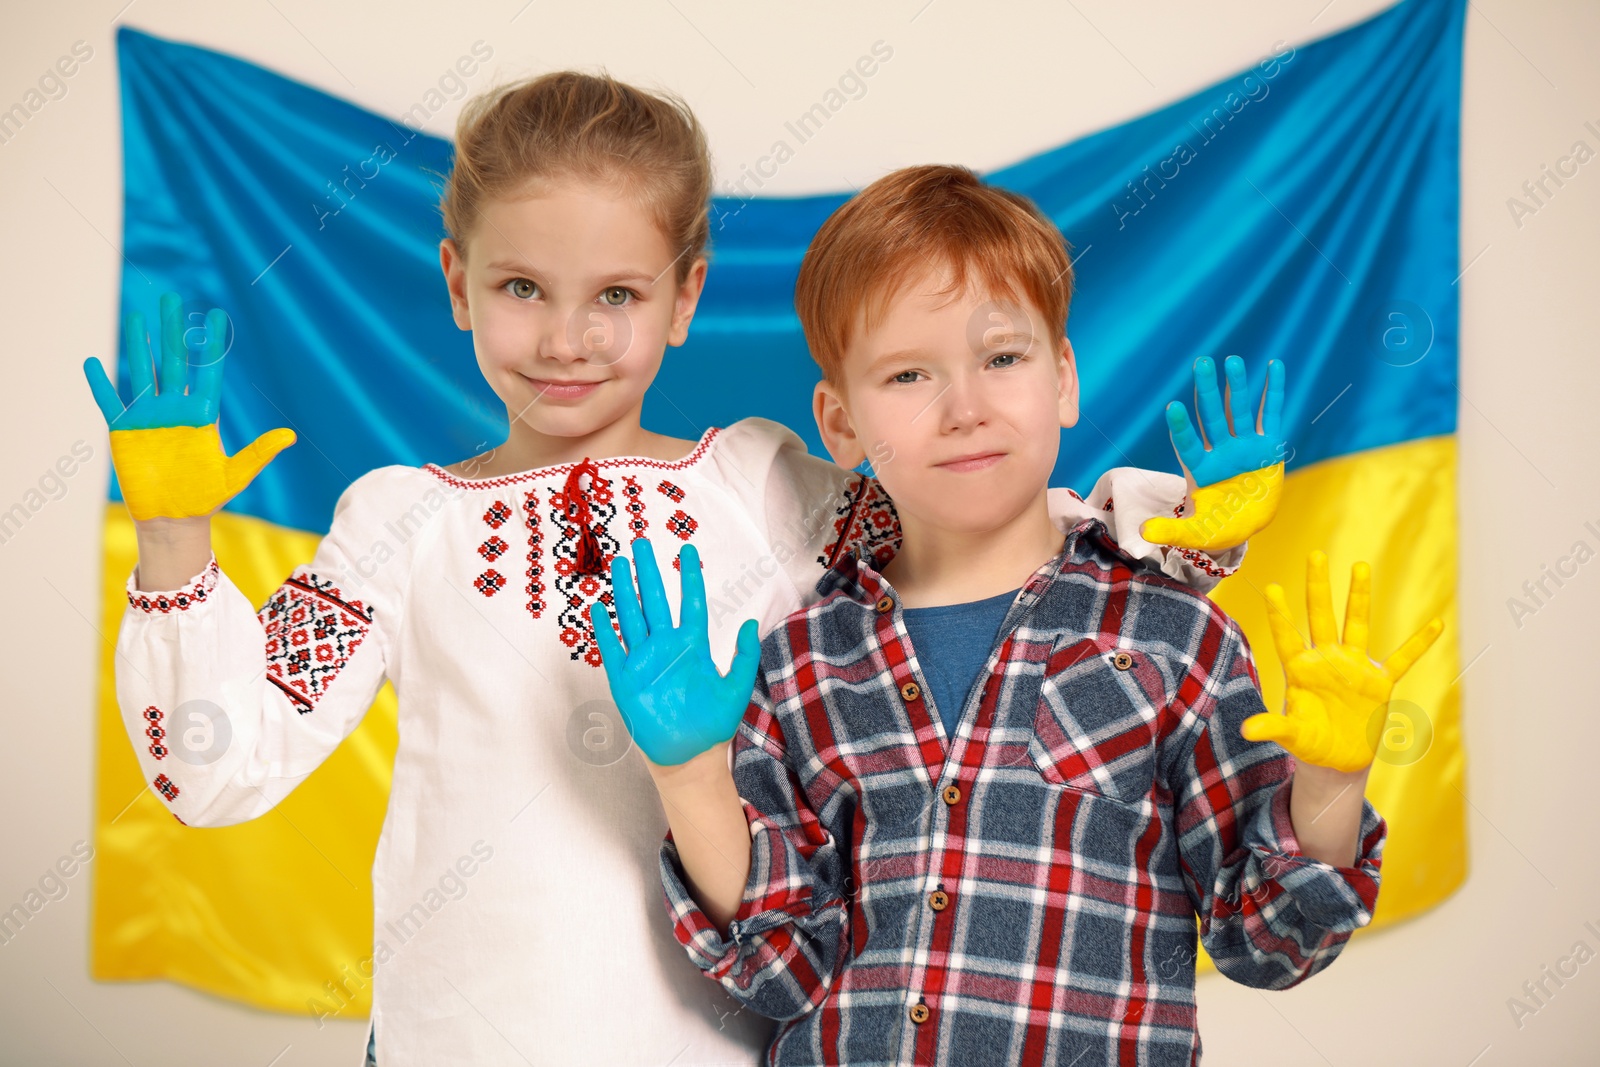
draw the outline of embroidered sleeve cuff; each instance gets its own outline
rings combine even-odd
[[[1386,823],[1369,801],[1364,800],[1359,836],[1360,850],[1353,866],[1337,867],[1304,855],[1294,832],[1289,803],[1293,779],[1287,779],[1276,786],[1270,802],[1258,808],[1246,830],[1246,842],[1259,863],[1261,877],[1289,896],[1307,920],[1333,933],[1347,933],[1371,922],[1378,894],[1382,853],[1387,831]]]
[[[221,574],[214,553],[205,568],[193,579],[182,588],[174,591],[155,591],[141,590],[136,587],[137,567],[129,576],[126,586],[127,600],[132,607],[147,614],[165,614],[187,610],[206,601],[215,588]]]
[[[1235,573],[1241,566],[1246,552],[1247,542],[1217,553],[1169,546],[1162,570],[1170,576],[1182,580],[1201,575],[1218,581]]]

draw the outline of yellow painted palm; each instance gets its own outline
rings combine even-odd
[[[1312,645],[1307,646],[1293,622],[1281,585],[1274,583],[1265,590],[1272,637],[1285,671],[1287,683],[1286,712],[1254,714],[1241,725],[1244,738],[1276,741],[1300,761],[1351,773],[1367,768],[1374,759],[1393,687],[1441,634],[1444,624],[1437,616],[1410,637],[1380,665],[1369,657],[1370,567],[1364,561],[1353,564],[1342,639],[1335,620],[1326,554],[1315,550],[1307,559],[1307,605]]]

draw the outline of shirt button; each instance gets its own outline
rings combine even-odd
[[[942,911],[949,905],[949,896],[944,890],[936,890],[929,896],[929,906],[935,911]]]
[[[904,699],[908,702],[916,700],[920,694],[920,687],[913,681],[907,681],[900,687],[900,691]]]
[[[946,787],[943,791],[943,798],[945,803],[952,806],[958,803],[961,799],[962,793],[958,786],[951,784]]]
[[[924,1003],[920,1002],[911,1007],[909,1013],[910,1018],[913,1022],[919,1025],[927,1021],[931,1013],[927,1006]]]
[[[1130,669],[1133,664],[1134,660],[1132,655],[1125,651],[1118,651],[1113,658],[1113,664],[1118,671],[1125,671]]]
[[[893,609],[894,601],[890,596],[886,595],[877,600],[876,608],[879,613],[888,613]]]

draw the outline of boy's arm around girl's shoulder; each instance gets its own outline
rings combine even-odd
[[[877,481],[810,453],[803,440],[788,427],[768,419],[753,416],[731,425],[717,457],[728,485],[740,496],[766,541],[766,551],[756,564],[763,578],[775,578],[780,570],[793,588],[793,599],[775,600],[777,614],[766,623],[819,599],[817,585],[825,567],[838,550],[854,548],[863,555],[899,547],[900,527],[895,505]],[[1183,476],[1123,466],[1101,475],[1087,499],[1064,487],[1052,487],[1046,492],[1050,517],[1063,534],[1088,517],[1105,521],[1113,539],[1131,556],[1150,561],[1165,574],[1205,594],[1242,565],[1246,544],[1210,554],[1146,542],[1139,533],[1144,520],[1175,516],[1184,510],[1188,488]]]
[[[297,567],[258,611],[211,556],[201,572],[171,591],[140,590],[130,577],[127,607],[118,633],[115,675],[118,702],[144,781],[183,823],[200,826],[224,826],[257,817],[272,808],[317,767],[360,722],[384,678],[398,619],[404,609],[410,564],[420,534],[402,542],[391,525],[419,507],[434,515],[441,483],[416,467],[383,467],[358,479],[340,496],[330,528],[310,563]]]
[[[673,834],[662,844],[660,863],[665,902],[677,937],[697,967],[757,1013],[778,1020],[797,1018],[818,1006],[826,996],[848,945],[848,907],[844,892],[850,863],[847,841],[841,841],[816,817],[790,760],[786,737],[768,688],[767,669],[779,654],[780,635],[774,632],[763,643],[762,665],[747,713],[731,743],[733,780],[750,836],[748,874],[740,901],[725,933],[706,916],[686,882]]]
[[[1295,836],[1289,805],[1295,762],[1276,742],[1250,742],[1240,733],[1243,721],[1266,710],[1248,642],[1236,623],[1215,606],[1196,600],[1206,632],[1190,646],[1216,649],[1180,670],[1172,707],[1180,713],[1161,762],[1173,800],[1176,835],[1186,884],[1200,922],[1200,940],[1220,971],[1244,985],[1276,989],[1291,987],[1332,963],[1356,928],[1370,924],[1376,905],[1386,825],[1369,801],[1363,800],[1358,856],[1350,867],[1336,867],[1304,855]]]

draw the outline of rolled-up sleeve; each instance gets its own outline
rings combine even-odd
[[[1177,807],[1178,843],[1188,887],[1200,921],[1200,940],[1220,972],[1245,985],[1273,989],[1289,988],[1331,964],[1356,928],[1370,924],[1377,902],[1386,823],[1364,799],[1357,858],[1350,867],[1337,867],[1304,855],[1295,836],[1289,808],[1295,762],[1276,742],[1246,740],[1239,729],[1246,719],[1265,710],[1245,636],[1228,620],[1210,670],[1196,669],[1188,679],[1199,691],[1189,710],[1198,717],[1193,744],[1188,746],[1171,783]]]
[[[772,710],[763,672],[759,672],[753,698],[733,743],[733,774],[751,833],[751,866],[741,903],[725,938],[702,911],[686,887],[673,836],[669,831],[659,853],[665,902],[677,937],[696,966],[741,1002],[765,1017],[782,1020],[799,1017],[822,1003],[845,952],[848,924],[845,896],[846,859],[836,839],[814,814],[785,758],[783,735]]]

